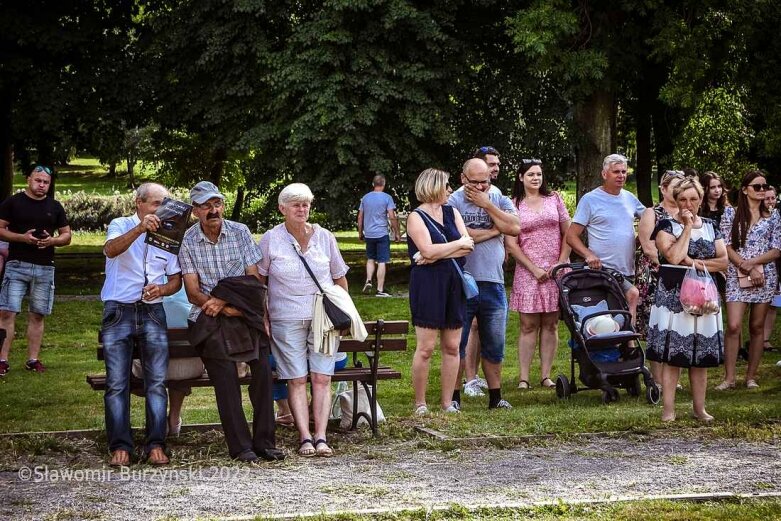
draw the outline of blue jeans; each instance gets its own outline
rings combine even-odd
[[[146,437],[144,447],[145,454],[155,447],[165,447],[167,408],[168,397],[165,384],[168,362],[167,323],[162,303],[154,304],[135,303],[125,304],[115,301],[105,301],[102,324],[104,355],[106,370],[106,388],[104,396],[106,430],[110,452],[120,449],[132,451],[133,445],[130,417],[130,381],[134,343],[138,343],[144,375]]]
[[[466,357],[466,347],[473,318],[477,317],[478,330],[481,347],[481,357],[492,363],[502,363],[504,356],[508,305],[504,285],[498,283],[478,281],[479,295],[472,299],[467,300],[466,307],[466,313],[460,346],[460,355],[462,359]]]
[[[20,313],[23,297],[29,293],[28,311],[42,315],[51,315],[54,298],[54,266],[37,265],[17,260],[11,260],[6,263],[2,287],[0,291],[0,310]]]

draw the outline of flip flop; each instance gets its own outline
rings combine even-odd
[[[518,389],[524,390],[528,390],[532,388],[528,381],[526,380],[520,380],[518,387]]]
[[[126,450],[122,449],[117,449],[111,453],[111,458],[109,462],[109,466],[116,467],[129,466],[131,461],[130,457],[130,453]]]
[[[325,439],[317,439],[314,445],[316,449],[316,455],[323,457],[332,457],[334,454],[333,450],[328,445]]]

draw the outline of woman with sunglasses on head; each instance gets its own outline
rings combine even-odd
[[[512,199],[520,217],[521,231],[517,237],[506,236],[505,243],[508,253],[517,261],[509,308],[520,313],[520,333],[518,343],[520,367],[520,378],[519,389],[530,389],[529,374],[531,363],[539,337],[541,368],[541,386],[548,388],[556,388],[550,376],[558,342],[557,330],[559,310],[557,286],[550,276],[555,265],[568,262],[570,249],[566,241],[566,234],[570,224],[570,218],[561,196],[549,190],[539,159],[523,160],[513,188]]]
[[[712,171],[707,171],[700,176],[700,183],[705,191],[705,197],[700,209],[700,215],[714,221],[716,226],[720,227],[721,219],[725,209],[730,206],[727,197],[727,189],[722,178],[716,173]]]
[[[464,257],[474,250],[474,241],[468,234],[461,215],[454,207],[447,204],[450,188],[449,173],[431,168],[423,171],[418,177],[415,184],[415,194],[421,205],[408,215],[407,236],[408,252],[412,264],[409,282],[409,300],[412,322],[415,327],[417,343],[412,365],[412,376],[415,398],[415,414],[421,416],[429,413],[426,399],[430,362],[439,337],[441,353],[441,407],[444,413],[459,413],[458,403],[453,401],[460,361],[459,348],[466,311],[466,302],[460,271],[465,263]]]
[[[727,273],[726,299],[727,303],[727,329],[725,337],[725,380],[715,389],[724,390],[735,388],[736,366],[742,322],[746,309],[750,308],[749,321],[749,358],[746,376],[746,387],[750,389],[759,387],[756,381],[757,373],[763,350],[765,316],[778,286],[778,276],[774,262],[781,253],[781,220],[777,212],[767,210],[764,200],[769,187],[765,173],[759,169],[746,174],[741,181],[736,208],[725,208],[721,224],[730,262]]]
[[[776,293],[771,301],[771,305],[766,315],[764,331],[764,351],[771,351],[775,349],[772,345],[770,340],[777,316],[777,310],[781,305],[781,288],[777,288]],[[777,204],[777,190],[771,185],[770,189],[766,192],[764,202],[770,212],[778,213]],[[780,273],[779,267],[781,260],[775,260],[777,273]]]
[[[664,219],[674,219],[678,214],[678,206],[673,196],[673,189],[685,176],[682,171],[667,170],[660,180],[659,187],[662,197],[660,203],[653,207],[645,210],[641,217],[638,228],[638,239],[640,243],[640,249],[636,261],[636,275],[635,284],[640,294],[637,309],[635,331],[645,338],[647,336],[648,324],[657,284],[660,263],[659,254],[655,241],[651,239],[652,233],[659,222]],[[651,371],[658,387],[662,390],[662,363],[651,361]]]

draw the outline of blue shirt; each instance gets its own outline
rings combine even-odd
[[[359,209],[363,212],[363,233],[365,238],[381,238],[388,235],[388,211],[396,208],[395,204],[391,196],[385,192],[377,191],[372,191],[364,196],[361,200]]]

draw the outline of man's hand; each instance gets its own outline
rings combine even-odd
[[[242,312],[236,308],[230,305],[225,305],[222,310],[223,314],[229,317],[239,317],[244,316]]]
[[[138,225],[145,231],[154,232],[160,227],[161,221],[157,215],[151,214],[145,216],[143,220]]]
[[[226,302],[218,298],[210,297],[201,307],[202,311],[206,313],[208,317],[209,316],[215,317],[226,307]]]
[[[592,251],[585,257],[585,261],[591,269],[600,269],[602,266],[601,261]]]
[[[26,232],[23,236],[23,241],[24,243],[37,246],[38,244],[39,239],[38,238],[34,236],[35,229],[31,229]]]
[[[486,208],[492,204],[488,195],[488,191],[484,192],[476,188],[469,184],[464,184],[464,192],[467,200],[481,208]]]
[[[54,238],[46,230],[42,230],[42,238],[37,240],[37,247],[41,250],[54,245],[53,242]]]
[[[157,299],[163,296],[162,293],[161,287],[155,284],[149,284],[143,288],[143,293],[142,298],[146,301],[152,301]]]

